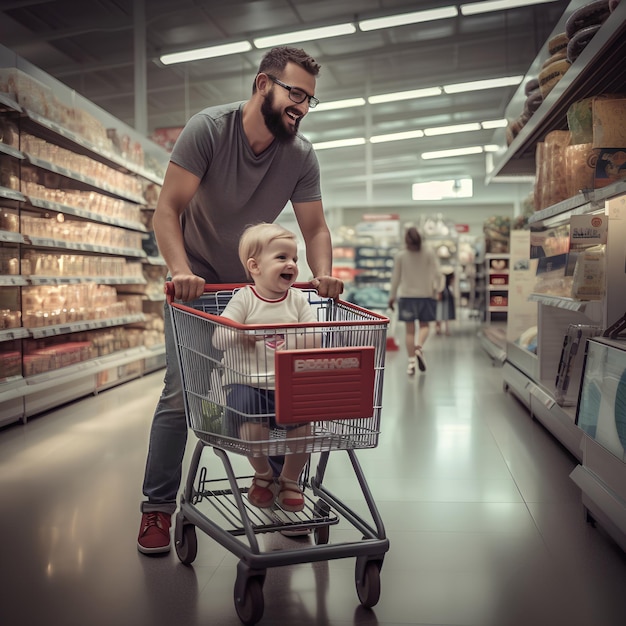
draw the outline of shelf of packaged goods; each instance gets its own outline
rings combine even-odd
[[[604,210],[606,201],[618,196],[626,194],[626,181],[619,181],[598,189],[589,191],[583,194],[579,194],[573,197],[539,211],[530,216],[528,222],[530,226],[539,224],[548,227],[565,221],[574,215],[581,215]]]
[[[21,192],[8,188],[4,187],[0,187],[0,198],[21,202],[25,202],[26,198]]]
[[[153,172],[136,164],[104,147],[95,145],[78,134],[30,110],[22,109],[25,116],[22,121],[23,129],[31,132],[35,135],[52,143],[62,143],[74,152],[88,156],[115,168],[124,170],[138,175],[153,183],[162,184],[162,174]]]
[[[26,277],[19,275],[0,275],[0,287],[7,286],[25,286],[29,284]]]
[[[129,349],[25,378],[17,377],[9,381],[0,382],[0,425],[18,421],[25,422],[27,418],[78,398],[95,393],[106,388],[154,371],[163,367],[165,363],[165,346],[161,344],[151,348],[141,347]],[[104,372],[110,372],[105,377]]]
[[[41,285],[50,285],[73,284],[92,282],[104,285],[144,285],[148,283],[145,278],[137,276],[125,277],[86,276],[61,276],[57,277],[53,276],[30,275],[27,282],[22,284]]]
[[[30,164],[44,170],[58,174],[64,177],[84,184],[94,189],[104,191],[111,195],[142,205],[145,203],[144,198],[123,190],[120,190],[106,183],[56,164],[41,158],[26,154],[26,158]]]
[[[12,341],[14,340],[26,338],[30,336],[28,330],[22,327],[18,327],[16,328],[12,328],[0,330],[0,342]]]
[[[543,141],[550,131],[567,129],[567,111],[573,103],[585,98],[606,93],[622,93],[626,88],[626,3],[621,2],[613,12],[552,90],[509,146],[505,146],[503,129],[496,134],[495,141],[503,146],[494,156],[494,167],[487,177],[488,182],[500,175],[535,175],[535,152],[537,143]],[[506,119],[515,119],[522,111],[525,98],[524,87],[528,80],[537,77],[542,63],[549,58],[548,40],[565,30],[565,23],[570,14],[585,2],[572,2],[541,50],[515,95],[506,111]]]
[[[141,314],[131,314],[115,318],[79,321],[55,325],[27,328],[29,335],[36,339],[88,331],[142,322],[146,319],[142,312]]]
[[[0,142],[0,153],[6,155],[10,156],[17,159],[22,160],[26,158],[24,154],[19,150],[15,148],[4,143]]]
[[[0,230],[0,243],[12,243],[21,244],[25,243],[25,239],[20,233],[9,231]]]
[[[40,248],[49,248],[73,250],[134,258],[145,258],[147,255],[143,249],[131,248],[118,248],[107,246],[78,242],[58,240],[48,238],[25,235],[24,239],[24,243]]]
[[[92,221],[117,226],[131,230],[142,232],[146,232],[146,227],[141,223],[110,217],[101,213],[96,213],[83,208],[70,206],[39,198],[29,196],[28,201],[32,207],[44,209],[55,212],[83,218]],[[26,202],[26,197],[22,195],[22,201]]]

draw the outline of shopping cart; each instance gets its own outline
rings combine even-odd
[[[308,299],[318,322],[302,324],[241,325],[219,316],[241,285],[207,285],[203,297],[187,305],[173,300],[173,285],[166,285],[182,381],[187,420],[197,439],[175,523],[175,549],[181,562],[191,565],[197,554],[197,527],[239,558],[234,589],[234,605],[243,624],[256,624],[264,612],[263,586],[267,568],[356,556],[355,578],[357,594],[362,605],[370,609],[380,598],[380,572],[389,544],[382,521],[354,451],[375,447],[378,443],[388,318],[346,302],[320,297],[310,285],[298,285]],[[237,476],[228,453],[247,456],[292,454],[298,452],[316,453],[315,473],[310,460],[298,481],[305,494],[305,509],[297,514],[283,510],[278,503],[264,510],[251,505],[246,496],[252,475]],[[361,493],[350,497],[363,498],[370,515],[366,521],[323,484],[331,450],[347,452]],[[270,414],[233,408],[232,390],[246,384],[259,388],[275,388],[275,410]],[[275,355],[275,381],[263,379],[261,365],[243,351],[258,337],[281,344]],[[286,535],[311,531],[313,542],[293,541],[293,547],[263,552],[256,535],[279,531]],[[362,537],[356,541],[330,543],[330,527],[338,523],[341,515]],[[263,439],[250,440],[240,438],[241,425],[251,421],[265,425]],[[222,478],[214,468],[208,469],[204,452],[211,448],[223,463]]]

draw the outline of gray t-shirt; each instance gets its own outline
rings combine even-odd
[[[239,102],[205,109],[194,115],[185,126],[172,151],[171,161],[200,178],[199,188],[181,218],[185,246],[192,271],[210,283],[247,282],[244,269],[238,257],[239,236],[247,225],[262,222],[273,222],[289,202],[308,202],[321,200],[319,165],[311,143],[299,133],[292,142],[282,143],[275,140],[262,154],[255,155],[244,133],[242,122],[243,103]]]

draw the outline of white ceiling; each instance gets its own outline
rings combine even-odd
[[[149,133],[158,128],[183,125],[190,115],[206,106],[248,98],[255,71],[265,50],[166,67],[158,61],[159,54],[323,25],[452,5],[452,0],[413,1],[401,0],[145,0],[45,0],[1,1],[0,6],[0,39],[4,45],[133,127],[135,123],[134,5],[144,6],[147,67],[147,102],[138,104],[148,115],[143,122]],[[367,32],[300,44],[323,65],[315,93],[322,102],[525,73],[569,4],[566,0],[546,4]],[[484,189],[485,155],[429,161],[420,159],[423,151],[492,143],[493,131],[482,131],[319,151],[326,205],[392,208],[411,204],[412,182],[473,177],[476,194],[472,202],[484,205],[508,203],[528,188],[493,183]],[[324,112],[313,112],[304,120],[301,129],[314,143],[501,118],[516,88],[508,87]]]

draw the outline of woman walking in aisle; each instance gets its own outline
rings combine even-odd
[[[430,331],[430,322],[436,321],[436,309],[437,299],[443,288],[443,278],[438,260],[433,250],[423,245],[422,238],[416,227],[408,227],[405,233],[405,248],[398,252],[395,258],[388,306],[393,310],[398,295],[398,319],[405,323],[405,343],[408,356],[407,374],[414,375],[417,366],[423,373],[426,369],[423,348]],[[419,324],[417,343],[415,341],[415,321]]]

